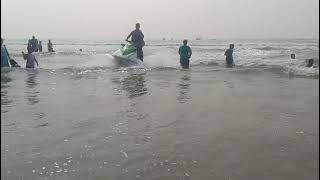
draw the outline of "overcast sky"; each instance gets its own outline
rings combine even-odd
[[[1,0],[1,36],[5,38],[28,38],[33,34],[41,38],[56,38],[107,39],[123,39],[133,29],[136,22],[140,22],[142,30],[147,38],[159,38],[163,37],[170,38],[193,38],[197,37],[214,38],[319,38],[319,0]]]

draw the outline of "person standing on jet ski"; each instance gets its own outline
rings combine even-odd
[[[130,37],[131,37],[131,42],[133,43],[137,50],[137,58],[141,60],[142,62],[143,60],[143,51],[142,49],[145,44],[144,39],[144,35],[140,29],[140,25],[138,22],[136,25],[136,29],[130,33],[126,39],[127,42]]]

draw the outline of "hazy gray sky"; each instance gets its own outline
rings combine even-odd
[[[91,38],[98,39],[119,39],[123,38],[133,29],[136,22],[140,22],[141,26],[146,38],[159,38],[163,37],[172,38],[191,38],[198,37],[221,38],[266,38],[270,37],[297,38],[318,38],[319,28],[319,0],[1,0],[1,36],[8,38],[27,38],[34,34],[38,37],[43,38],[78,38],[87,39]]]

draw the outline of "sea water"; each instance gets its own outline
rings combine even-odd
[[[171,41],[149,40],[144,49],[144,67],[133,67],[123,66],[113,59],[111,54],[120,47],[119,41],[53,40],[55,53],[35,53],[41,67],[33,70],[23,68],[1,69],[1,179],[78,179],[122,179],[170,180],[191,179],[207,180],[218,179],[234,180],[243,179],[275,180],[290,179],[319,179],[319,81],[319,45],[318,40],[296,40],[262,39],[260,40],[202,40],[188,42],[193,51],[190,70],[182,70],[179,65],[178,49],[181,41]],[[26,40],[9,39],[5,41],[11,57],[24,67],[25,63],[20,53],[26,50]],[[224,52],[230,42],[235,44],[234,54],[235,68],[225,68]],[[305,59],[313,58],[315,62],[314,67],[307,69]],[[296,53],[296,59],[290,59],[290,53]]]

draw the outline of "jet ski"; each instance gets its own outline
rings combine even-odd
[[[121,48],[112,54],[112,55],[114,58],[114,59],[118,60],[120,64],[131,66],[129,65],[143,65],[142,61],[141,60],[137,58],[137,52],[136,48],[133,44],[133,43],[129,41],[128,40],[126,44],[121,44],[122,46]]]

